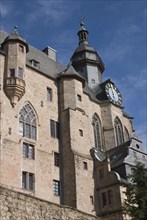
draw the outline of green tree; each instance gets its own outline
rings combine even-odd
[[[132,172],[128,177],[128,183],[124,184],[124,185],[126,188],[125,194],[126,196],[123,207],[124,213],[130,215],[132,218],[132,220],[147,220],[147,167],[146,169],[143,163],[138,162],[135,167],[132,168]]]

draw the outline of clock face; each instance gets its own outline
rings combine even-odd
[[[116,87],[114,87],[116,86],[111,83],[107,83],[105,86],[105,88],[106,94],[110,101],[111,100],[114,104],[121,105],[122,101],[122,99],[121,95],[119,91]]]

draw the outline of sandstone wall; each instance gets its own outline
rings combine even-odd
[[[49,202],[39,199],[33,197],[25,194],[8,189],[9,188],[0,187],[0,212],[1,220],[53,220],[101,220],[100,218],[89,215],[69,207],[63,206],[62,206]]]

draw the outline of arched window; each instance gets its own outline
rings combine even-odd
[[[124,133],[125,141],[128,141],[130,137],[129,134],[128,130],[125,126],[124,128]]]
[[[102,137],[101,124],[100,120],[97,114],[94,114],[92,123],[93,125],[94,134],[95,148],[99,149],[97,150],[102,150]]]
[[[35,140],[36,138],[36,118],[34,113],[30,105],[28,104],[27,104],[21,109],[19,119],[19,132],[22,136],[30,138]]]
[[[123,133],[122,126],[120,121],[118,117],[116,117],[114,121],[114,127],[115,131],[116,141],[117,146],[123,143],[124,142]]]

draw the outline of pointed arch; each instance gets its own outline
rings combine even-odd
[[[29,104],[31,103],[25,103],[25,104],[22,108],[19,113],[19,134],[25,137],[36,140],[37,128],[37,122],[36,115],[31,105]]]
[[[124,142],[123,131],[121,122],[119,118],[117,116],[114,121],[114,127],[115,131],[116,143],[117,146],[123,143]]]
[[[95,113],[92,118],[92,123],[93,127],[94,137],[95,148],[98,150],[103,150],[102,147],[102,131],[101,122],[99,116]]]
[[[128,130],[124,125],[124,135],[125,141],[128,141],[130,137],[129,134]]]

